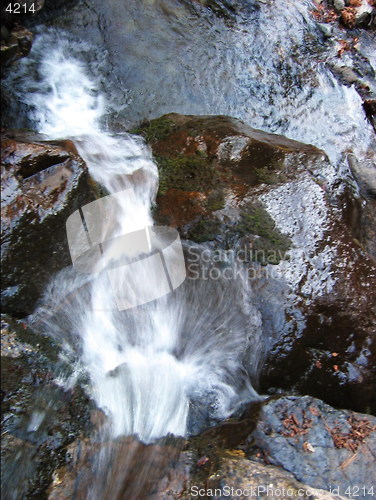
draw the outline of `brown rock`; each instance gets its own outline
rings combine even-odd
[[[52,274],[70,263],[70,259],[65,232],[65,223],[68,216],[80,206],[93,200],[97,196],[95,184],[89,178],[87,168],[83,161],[78,155],[72,141],[48,142],[33,140],[26,136],[15,139],[10,132],[2,137],[2,233],[1,237],[2,251],[2,294],[4,311],[20,315],[29,314]]]
[[[300,482],[291,474],[280,468],[265,465],[237,456],[234,457],[235,453],[228,452],[221,460],[219,467],[212,473],[205,488],[209,497],[219,499],[228,496],[245,500],[249,499],[252,495],[259,498],[309,498],[313,500],[335,500],[344,499],[344,497],[329,492],[323,489],[318,490]]]
[[[31,32],[24,28],[16,25],[9,33],[4,26],[4,34],[7,38],[1,40],[0,56],[1,66],[1,73],[16,60],[20,58],[28,55],[31,49],[33,36]]]

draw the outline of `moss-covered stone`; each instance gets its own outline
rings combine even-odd
[[[191,240],[198,243],[202,243],[208,241],[213,241],[216,237],[220,231],[221,225],[219,221],[213,220],[206,220],[201,219],[197,223],[192,225],[192,226],[187,233],[187,237]]]
[[[287,253],[291,246],[291,240],[277,229],[273,220],[265,209],[260,205],[256,205],[250,204],[240,215],[240,220],[235,229],[240,236],[251,235],[260,236],[252,242],[252,249],[250,252],[251,259],[266,264],[277,264],[282,260],[287,259]]]
[[[217,189],[219,190],[214,190],[208,194],[208,195],[205,202],[205,207],[208,211],[212,212],[223,209],[225,206],[225,198],[224,194],[223,189]]]
[[[170,188],[179,189],[186,191],[194,191],[203,192],[214,185],[218,180],[218,173],[215,169],[211,161],[204,155],[184,156],[182,155],[175,157],[156,156],[155,159],[157,163],[159,172],[159,194],[165,194]]]
[[[255,175],[258,181],[269,185],[275,184],[281,180],[281,178],[277,175],[275,171],[267,167],[264,167],[260,168],[256,168],[255,171]]]
[[[174,125],[173,120],[169,118],[164,114],[162,117],[152,120],[144,122],[138,127],[131,130],[130,133],[143,136],[148,143],[153,143],[159,140],[166,138],[170,134],[172,129]]]
[[[143,124],[132,132],[141,134],[150,145],[158,167],[160,184],[154,212],[157,222],[177,227],[183,236],[198,243],[215,240],[226,249],[238,244],[241,238],[247,237],[247,245],[251,245],[250,259],[265,264],[277,264],[286,257],[291,241],[276,229],[271,218],[260,204],[243,206],[244,199],[257,199],[258,194],[269,190],[271,185],[278,185],[295,179],[305,171],[311,172],[319,164],[326,161],[324,153],[313,146],[300,143],[281,136],[253,129],[240,121],[226,116],[198,116],[172,113]]]

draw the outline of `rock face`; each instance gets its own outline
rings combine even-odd
[[[0,6],[1,20],[1,49],[0,53],[1,77],[12,64],[12,63],[18,59],[28,55],[32,45],[33,36],[31,32],[19,24],[31,19],[34,15],[42,9],[44,5],[44,0],[26,0],[20,4],[9,2],[5,2]]]
[[[3,74],[5,69],[18,58],[27,56],[30,51],[32,43],[32,33],[25,28],[19,26],[15,27],[10,31],[4,26],[1,31],[5,32],[1,42],[1,73]]]
[[[185,116],[170,114],[142,125],[135,132],[142,134],[151,146],[160,171],[160,184],[155,217],[158,222],[177,227],[182,236],[197,243],[205,243],[212,250],[231,251],[248,266],[253,295],[250,299],[262,314],[264,349],[269,354],[261,376],[260,392],[295,391],[301,394],[308,393],[338,407],[346,407],[365,412],[376,412],[375,387],[376,333],[375,329],[376,277],[375,265],[364,250],[371,248],[372,232],[368,229],[368,242],[364,249],[358,242],[365,230],[364,213],[360,208],[363,202],[353,188],[349,167],[340,173],[330,164],[323,152],[311,146],[252,129],[238,121],[225,117]]]
[[[1,326],[2,413],[2,486],[3,498],[11,500],[21,498],[45,498],[44,491],[52,481],[52,473],[65,458],[66,452],[64,448],[81,434],[91,429],[90,412],[94,407],[79,385],[69,389],[64,389],[57,379],[67,379],[72,370],[59,357],[59,347],[50,339],[29,330],[26,324],[14,320],[8,316],[2,315]]]
[[[341,495],[350,496],[359,489],[363,498],[372,498],[372,488],[376,480],[376,458],[374,452],[376,448],[376,418],[344,410],[337,411],[317,399],[306,396],[302,398],[292,397],[284,397],[268,401],[262,405],[256,427],[251,436],[254,457],[261,449],[265,462],[277,465],[290,472],[299,480],[313,487],[331,490],[338,486],[337,492]]]
[[[1,256],[2,272],[2,302],[4,311],[20,316],[29,314],[52,274],[70,263],[70,259],[65,232],[65,223],[68,216],[82,205],[95,199],[97,195],[96,188],[88,176],[87,168],[71,141],[47,142],[31,139],[24,135],[15,137],[10,132],[2,137],[2,234],[1,238],[2,252]]]
[[[376,216],[376,163],[373,162],[371,157],[368,162],[360,163],[352,154],[349,158],[349,163],[353,174],[358,184],[363,201],[360,213],[361,220],[360,225],[361,230],[359,236],[360,241],[364,244],[365,248],[376,262],[376,228],[374,223]]]
[[[199,436],[186,441],[170,436],[154,444],[145,445],[130,437],[100,444],[86,439],[79,439],[69,445],[67,450],[70,460],[55,471],[53,481],[48,489],[48,499],[70,499],[74,493],[80,498],[86,498],[88,491],[95,492],[100,498],[146,498],[151,500],[170,499],[188,499],[198,497],[221,498],[280,497],[324,499],[346,498],[361,490],[362,497],[371,499],[375,472],[375,457],[373,452],[376,436],[376,418],[348,411],[336,410],[319,400],[309,397],[275,397],[263,402],[250,405],[240,421],[231,419]],[[100,469],[95,458],[102,446],[102,459]]]
[[[286,497],[312,496],[316,498],[339,498],[351,496],[359,490],[364,498],[372,499],[372,487],[375,483],[376,459],[374,453],[376,434],[376,418],[365,415],[335,409],[312,397],[280,397],[267,400],[260,404],[252,404],[240,422],[229,421],[190,442],[191,459],[190,476],[185,491],[177,491],[173,498],[191,498],[192,488],[211,491],[211,497],[219,499],[228,497],[235,498],[227,492],[238,490],[238,498],[248,498],[243,492],[248,489],[255,496],[272,498],[277,496]],[[184,451],[180,459],[181,468],[188,457]],[[279,493],[284,488],[286,494]]]

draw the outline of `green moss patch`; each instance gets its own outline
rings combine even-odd
[[[173,157],[160,156],[156,155],[155,158],[159,172],[159,194],[163,195],[171,188],[187,191],[204,192],[218,184],[219,178],[217,171],[206,155],[179,156]]]
[[[204,220],[202,219],[192,226],[187,233],[187,238],[197,243],[201,243],[209,241],[213,241],[220,232],[221,225],[219,221],[211,220]]]
[[[267,184],[269,185],[277,183],[280,180],[277,174],[272,170],[266,167],[261,167],[263,168],[256,168],[254,171],[256,177],[258,182]]]
[[[277,229],[273,220],[265,209],[260,205],[250,204],[240,215],[240,220],[236,226],[236,231],[240,236],[251,235],[259,236],[253,242],[251,253],[251,260],[255,260],[265,264],[277,264],[282,260],[287,258],[287,252],[291,246],[291,240]]]
[[[218,189],[220,190],[214,190],[209,193],[206,200],[205,205],[206,210],[210,211],[211,212],[223,209],[225,206],[225,198],[224,193],[222,189]]]
[[[130,133],[143,136],[147,142],[152,144],[169,136],[174,126],[174,122],[170,119],[164,116],[160,117],[160,118],[149,121],[143,122],[140,126],[136,128],[131,130]]]

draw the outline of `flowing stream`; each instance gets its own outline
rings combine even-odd
[[[350,146],[360,161],[368,161],[374,143],[372,127],[365,121],[360,98],[354,88],[340,85],[325,65],[327,54],[319,47],[322,35],[309,15],[310,2],[257,2],[240,3],[254,6],[230,26],[210,13],[198,17],[183,1],[113,1],[109,4],[97,1],[90,10],[84,1],[65,18],[53,21],[56,26],[68,25],[68,32],[41,28],[29,57],[19,62],[18,69],[7,79],[11,93],[23,106],[12,126],[30,125],[48,139],[71,138],[88,166],[91,175],[104,189],[110,201],[106,218],[94,217],[93,224],[99,227],[100,238],[114,239],[146,229],[148,236],[153,233],[152,207],[158,188],[158,171],[149,149],[139,137],[125,133],[113,133],[107,123],[135,122],[167,112],[233,115],[251,125],[323,148],[335,166],[339,165]],[[187,279],[170,293],[160,294],[158,281],[150,279],[156,269],[146,262],[125,278],[120,272],[116,278],[116,292],[107,271],[111,268],[116,245],[110,244],[100,257],[93,272],[82,273],[70,267],[57,275],[46,292],[45,302],[36,314],[43,317],[45,329],[63,343],[67,353],[77,361],[75,375],[88,374],[90,392],[107,417],[106,438],[136,435],[142,442],[149,443],[169,434],[185,436],[196,431],[194,423],[204,407],[204,427],[228,416],[242,403],[259,397],[254,388],[263,354],[261,314],[251,302],[254,292],[245,272],[230,260],[225,264],[234,271],[232,280]],[[118,307],[117,291],[129,297],[132,281],[142,282],[154,300],[141,302],[135,307]],[[80,14],[87,24],[88,43],[76,42],[82,33],[81,23],[72,21]],[[143,248],[133,248],[134,255],[146,256]],[[195,251],[201,266],[200,251],[206,247],[196,246]],[[184,243],[185,254],[189,253],[190,244]],[[65,384],[74,384],[74,377]]]
[[[156,300],[140,301],[138,307],[117,308],[116,292],[130,298],[135,288],[130,284],[136,282],[146,284],[141,294],[160,297],[162,284],[158,277],[153,279],[154,267],[146,259],[124,277],[115,269],[117,283],[113,291],[113,279],[109,281],[108,266],[114,260],[111,246],[100,258],[100,269],[86,275],[68,268],[56,277],[46,295],[48,310],[61,303],[67,295],[74,297],[57,316],[48,319],[48,330],[61,339],[66,339],[68,330],[72,341],[66,348],[73,350],[76,345],[81,352],[80,364],[89,375],[94,398],[109,418],[108,430],[111,436],[136,435],[146,443],[168,434],[186,436],[190,401],[205,400],[213,418],[223,419],[242,402],[257,397],[249,381],[249,372],[256,373],[259,356],[260,315],[249,303],[250,292],[245,273],[238,272],[234,279],[211,282],[192,279]],[[152,226],[151,207],[158,185],[158,173],[150,152],[140,138],[126,134],[114,135],[102,130],[101,121],[106,108],[104,99],[80,62],[66,55],[67,44],[64,39],[60,45],[38,60],[39,88],[25,97],[32,110],[30,117],[38,131],[50,139],[69,137],[73,139],[92,176],[109,193],[106,220],[101,220],[102,213],[92,213],[92,225],[100,227],[98,240],[111,239]],[[142,254],[141,250],[133,248],[134,252]]]

